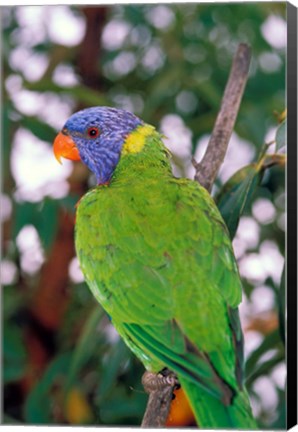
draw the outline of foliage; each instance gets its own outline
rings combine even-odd
[[[234,52],[239,42],[246,42],[252,46],[253,56],[250,75],[235,129],[238,139],[244,140],[255,155],[230,173],[228,180],[220,175],[215,186],[215,198],[236,246],[242,245],[237,254],[245,295],[243,325],[247,341],[254,339],[255,346],[247,354],[247,384],[261,428],[285,428],[285,390],[276,377],[284,365],[285,289],[272,269],[275,257],[280,261],[284,255],[284,156],[286,122],[285,103],[285,50],[280,41],[272,45],[264,35],[264,26],[272,19],[285,19],[285,3],[116,5],[95,8],[74,6],[2,7],[3,96],[2,115],[3,206],[4,212],[2,253],[3,257],[3,300],[4,332],[3,339],[4,423],[140,425],[147,398],[141,384],[143,368],[117,336],[109,321],[80,278],[74,258],[73,241],[74,204],[92,183],[88,172],[79,164],[68,170],[65,178],[55,183],[52,175],[46,183],[39,182],[52,168],[42,169],[46,158],[51,158],[50,143],[70,113],[85,106],[106,105],[126,108],[166,132],[189,145],[188,153],[173,148],[175,165],[183,175],[190,173],[191,155],[200,150],[205,136],[211,132],[218,110]],[[254,272],[254,260],[266,248],[273,253],[271,262],[263,260],[263,273]],[[34,168],[21,175],[20,160],[24,166],[39,148],[43,149]],[[252,235],[244,231],[242,222],[254,223],[258,233],[255,243],[246,239]],[[81,36],[67,42],[65,36],[73,19]],[[265,217],[256,210],[261,203],[271,209],[272,217]],[[263,307],[259,293],[265,291],[268,298],[273,300]],[[267,386],[268,405],[260,388],[260,378]],[[53,27],[60,14],[64,14],[64,26]],[[87,29],[97,28],[91,40]],[[35,172],[35,187],[28,185]],[[274,142],[269,147],[268,131]],[[249,262],[251,272],[245,271]]]

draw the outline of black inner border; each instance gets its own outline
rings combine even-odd
[[[287,428],[291,428],[297,424],[297,8],[291,4],[287,2],[287,42],[288,46],[287,53],[287,100],[288,110],[287,143],[288,158],[287,169],[287,376]]]

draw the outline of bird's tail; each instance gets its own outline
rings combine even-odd
[[[193,383],[183,378],[179,377],[179,381],[188,399],[195,416],[198,427],[208,429],[258,429],[257,425],[252,413],[249,400],[248,395],[245,389],[241,390],[234,396],[230,405],[224,405],[221,401],[209,394]]]

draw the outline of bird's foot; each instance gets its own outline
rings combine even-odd
[[[178,389],[180,386],[178,379],[174,373],[165,367],[163,370],[156,374],[152,372],[147,371],[143,374],[142,379],[142,383],[146,392],[149,393],[161,390],[166,387],[171,387],[174,389]]]

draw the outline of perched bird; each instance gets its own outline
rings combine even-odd
[[[241,283],[227,228],[213,200],[205,189],[193,180],[174,177],[171,171],[170,154],[162,142],[162,136],[152,127],[128,111],[106,107],[92,107],[72,114],[54,141],[54,152],[58,161],[62,157],[83,162],[96,176],[97,186],[90,190],[79,202],[76,215],[75,242],[77,255],[86,281],[95,297],[108,313],[115,327],[125,342],[149,371],[158,373],[166,367],[175,373],[195,415],[198,426],[202,428],[229,428],[256,429],[247,393],[243,383],[243,341],[237,306],[241,300]]]

